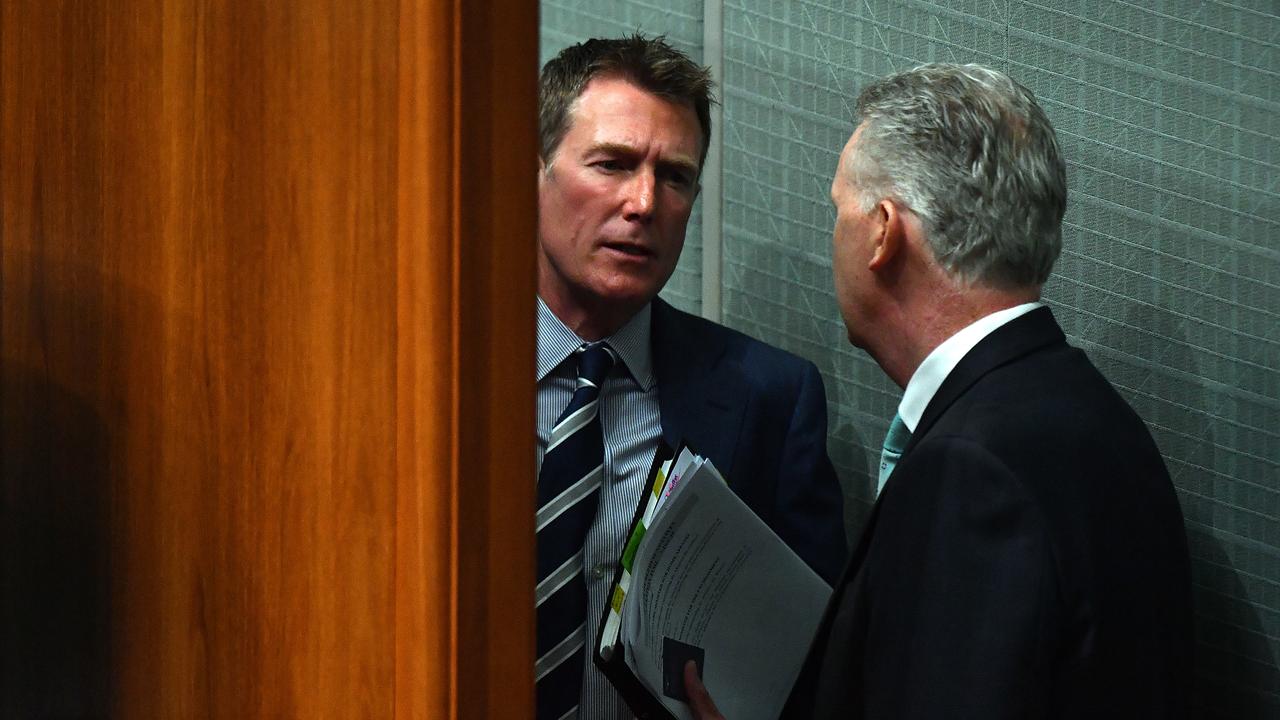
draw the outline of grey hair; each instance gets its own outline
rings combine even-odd
[[[855,109],[862,128],[848,171],[865,211],[886,197],[908,208],[922,220],[933,255],[948,272],[966,282],[1013,290],[1044,284],[1061,250],[1061,222],[1067,204],[1066,172],[1053,127],[1031,92],[1006,74],[978,65],[929,64],[875,81],[860,92]]]

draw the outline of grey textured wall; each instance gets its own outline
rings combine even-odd
[[[829,446],[845,486],[850,532],[856,537],[872,501],[870,467],[901,394],[866,356],[847,345],[831,289],[829,243],[833,215],[827,194],[839,149],[852,130],[851,103],[863,81],[927,61],[981,62],[1006,70],[1035,91],[1058,129],[1069,164],[1070,194],[1063,254],[1045,296],[1074,342],[1085,349],[1146,420],[1165,455],[1186,517],[1193,562],[1198,639],[1197,714],[1210,718],[1280,717],[1280,261],[1280,5],[1273,0],[1039,3],[990,0],[940,3],[873,0],[834,2],[732,0],[723,4],[724,198],[723,321],[814,360],[827,378],[832,430]],[[664,33],[700,58],[702,3],[558,2],[543,3],[543,55],[591,34],[616,34],[637,29]],[[669,296],[695,310],[699,275],[696,227]]]

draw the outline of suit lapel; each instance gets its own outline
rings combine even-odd
[[[725,476],[732,482],[734,461],[743,419],[751,399],[750,386],[735,363],[728,361],[724,341],[714,334],[699,334],[689,318],[660,299],[654,299],[652,311],[652,332],[654,370],[658,385],[663,440],[673,447],[682,439],[702,455],[712,459]]]
[[[1048,307],[1041,307],[1017,318],[996,329],[972,348],[948,375],[927,406],[903,453],[904,458],[953,403],[981,378],[990,372],[1050,344],[1065,342],[1065,336]]]

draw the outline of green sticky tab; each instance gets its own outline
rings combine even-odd
[[[645,533],[646,529],[643,524],[637,524],[636,528],[628,542],[621,559],[621,564],[628,572],[632,569],[633,561],[639,545]]]

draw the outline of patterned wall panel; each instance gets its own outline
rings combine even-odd
[[[1193,561],[1199,638],[1197,703],[1205,716],[1238,717],[1280,716],[1280,549],[1280,252],[1276,240],[1280,220],[1276,167],[1280,157],[1280,45],[1280,20],[1272,3],[1269,14],[1222,3],[1170,2],[1144,7],[1112,2],[1089,2],[1067,13],[1045,5],[1014,3],[1009,8],[1009,69],[1037,91],[1057,126],[1070,164],[1071,196],[1064,255],[1047,293],[1066,329],[1125,394],[1150,425],[1174,478],[1186,519]]]

